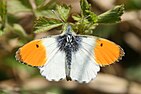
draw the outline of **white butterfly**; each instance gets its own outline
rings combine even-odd
[[[28,43],[22,47],[17,51],[16,56],[17,60],[29,65],[38,67],[40,70],[41,75],[43,76],[50,81],[55,80],[53,81],[58,81],[62,79],[73,80],[75,80],[81,83],[84,82],[88,83],[90,81],[96,77],[97,73],[100,69],[100,66],[103,66],[111,64],[119,60],[124,54],[124,52],[121,47],[114,43],[108,40],[94,36],[90,36],[78,35],[74,33],[71,29],[71,26],[68,26],[66,32],[59,35],[52,36],[48,36],[45,38],[34,40]]]

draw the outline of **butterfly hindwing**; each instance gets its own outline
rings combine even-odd
[[[50,81],[55,80],[53,81],[58,81],[62,79],[65,79],[66,76],[65,71],[65,53],[61,52],[56,48],[52,53],[52,57],[51,55],[48,60],[47,60],[45,65],[42,67],[38,67],[40,70],[41,75],[43,76]]]

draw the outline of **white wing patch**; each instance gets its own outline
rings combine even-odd
[[[86,37],[80,36],[82,39],[81,45],[78,51],[77,52],[73,52],[72,55],[71,69],[70,76],[72,80],[76,80],[81,83],[84,82],[88,83],[90,81],[96,77],[97,73],[100,69],[99,65],[98,65],[94,59],[94,54],[95,38],[91,37]],[[45,46],[47,50],[46,49],[47,56],[47,60],[44,66],[42,67],[38,67],[40,70],[41,75],[43,76],[50,81],[54,80],[55,81],[59,81],[60,79],[64,79],[66,78],[65,67],[65,52],[59,50],[59,47],[57,46],[57,42],[55,37],[51,37],[43,39],[43,43]]]
[[[46,38],[43,40],[43,44],[45,45],[47,53],[47,60],[44,66],[40,67],[38,67],[40,70],[41,75],[43,76],[50,81],[52,80],[57,81],[59,81],[61,79],[65,79],[66,76],[65,71],[65,53],[58,50],[60,49],[57,47],[56,37],[48,37],[50,38]]]
[[[100,69],[99,65],[95,63],[97,62],[94,59],[94,49],[95,41],[93,37],[81,37],[82,39],[82,44],[78,51],[77,52],[72,54],[71,72],[70,77],[73,79],[71,80],[76,80],[81,83],[84,82],[88,83],[90,81],[96,77],[97,73]]]

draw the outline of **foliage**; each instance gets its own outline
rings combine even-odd
[[[92,13],[90,5],[91,6],[87,1],[88,0],[81,0],[80,2],[81,10],[81,14],[79,15],[73,15],[72,17],[76,22],[74,23],[68,22],[68,17],[69,19],[71,7],[66,5],[52,5],[54,8],[51,9],[47,7],[45,7],[49,4],[47,3],[44,5],[45,0],[40,0],[42,1],[36,0],[34,2],[34,3],[28,1],[30,0],[19,1],[21,0],[12,0],[7,3],[10,4],[11,7],[9,8],[8,12],[12,14],[22,12],[32,12],[35,17],[37,17],[37,20],[35,21],[34,30],[35,33],[44,32],[45,32],[54,28],[58,27],[67,23],[73,24],[72,25],[73,27],[75,32],[82,34],[88,34],[92,33],[96,26],[101,23],[115,23],[120,21],[121,20],[120,17],[123,13],[124,9],[124,6],[122,5],[117,6],[110,10],[106,12],[99,15],[96,15],[93,11]],[[0,9],[2,9],[4,13],[1,13],[2,19],[2,24],[4,28],[6,26],[4,25],[7,18],[6,17],[6,7],[4,8],[5,5],[1,5],[4,6]],[[50,17],[46,17],[45,14],[50,14],[48,13],[52,12],[52,16],[51,14]],[[13,6],[16,4],[18,6]],[[24,32],[23,30],[20,32]]]
[[[36,20],[34,25],[35,29],[34,27],[35,33],[48,31],[49,30],[51,29],[59,26],[63,24],[62,23],[61,21],[57,19],[52,19],[54,18],[50,19],[52,18],[48,19],[50,18],[41,17],[37,20]]]
[[[124,5],[120,5],[118,6],[117,6],[110,10],[98,16],[98,18],[97,22],[100,23],[115,23],[120,21],[122,19],[120,18],[123,13],[124,9]]]
[[[54,26],[55,27],[50,28],[49,21],[50,22],[49,20],[52,20],[52,18],[44,19],[44,20],[45,23],[41,23],[43,20],[43,19],[37,19],[39,20],[35,22],[35,32],[41,32],[52,29],[53,28],[55,28],[66,23],[70,23],[72,25],[75,32],[81,34],[88,34],[92,33],[96,26],[101,23],[115,23],[120,21],[121,20],[120,17],[123,13],[124,9],[124,6],[122,5],[117,6],[110,10],[106,12],[99,15],[97,15],[93,12],[91,10],[90,4],[88,4],[87,0],[82,0],[80,1],[81,11],[81,15],[75,15],[77,16],[73,15],[72,18],[76,21],[75,23],[67,22],[68,16],[69,18],[70,11],[70,7],[65,5],[59,6],[58,4],[56,7],[56,11],[55,9],[54,13],[58,19],[58,20],[54,21],[54,23],[50,23],[50,24]],[[58,21],[60,20],[59,24],[60,22],[61,23],[62,20],[62,24],[60,24],[58,25]],[[42,28],[42,26],[45,26],[47,29]],[[40,30],[38,29],[39,27],[40,29]]]
[[[1,1],[0,2],[0,33],[1,33],[3,32],[6,25],[6,19],[7,21],[6,15],[7,17],[6,13],[7,14],[6,2],[3,0]],[[0,34],[0,35],[1,35],[1,34]]]
[[[126,33],[135,33],[136,36],[140,36],[139,32],[140,30],[140,23],[138,24],[140,18],[137,10],[140,10],[141,8],[140,6],[141,4],[140,0],[128,0],[122,1],[116,0],[114,7],[106,11],[101,8],[96,10],[91,1],[95,0],[88,0],[90,1],[88,3],[87,0],[80,0],[80,7],[81,9],[79,14],[72,13],[72,7],[68,5],[63,4],[59,4],[54,0],[0,0],[0,77],[0,81],[14,79],[15,83],[19,86],[23,85],[23,83],[30,79],[38,77],[39,71],[36,71],[36,69],[24,65],[15,60],[15,54],[18,48],[29,41],[41,34],[52,33],[53,30],[61,31],[63,32],[68,24],[70,24],[75,32],[79,34],[89,34],[108,38],[115,41],[121,45],[125,49],[126,55],[123,59],[124,63],[120,63],[110,66],[110,72],[108,71],[107,73],[111,73],[122,77],[126,79],[126,78],[135,80],[140,81],[140,68],[141,70],[140,61],[141,63],[140,54],[140,49],[139,51],[134,48],[134,46],[140,48],[141,46],[139,46],[133,41],[136,44],[132,47],[126,44],[131,41],[126,42]],[[124,11],[124,5],[126,11],[131,10],[137,14],[134,24],[130,21],[119,23],[121,21],[121,17]],[[61,93],[60,88],[54,88],[48,91],[55,93],[57,92]],[[0,93],[9,94],[4,89]],[[26,92],[24,91],[21,93],[28,93],[28,89]],[[45,88],[45,92],[49,90]],[[138,25],[134,26],[135,22]],[[103,2],[109,2],[108,0]],[[131,74],[135,74],[132,77]],[[100,1],[96,0],[95,2]],[[34,82],[38,82],[37,80]],[[136,27],[139,26],[139,28]],[[1,89],[1,83],[0,86]],[[74,0],[69,0],[72,1]],[[132,41],[132,36],[131,39]],[[11,87],[11,82],[10,85]],[[130,19],[130,15],[129,16]]]

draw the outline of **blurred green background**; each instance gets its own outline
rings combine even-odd
[[[88,0],[92,7],[92,9],[96,14],[100,14],[112,8],[117,5],[121,4],[125,4],[125,11],[121,18],[121,22],[116,24],[101,24],[97,26],[95,30],[94,35],[101,37],[106,38],[120,45],[125,51],[125,55],[122,60],[117,63],[113,64],[109,66],[103,67],[95,80],[88,84],[79,84],[73,81],[48,82],[45,78],[41,77],[38,69],[36,68],[27,66],[18,62],[15,58],[15,54],[18,48],[29,41],[33,39],[38,38],[45,36],[49,34],[56,34],[55,30],[44,33],[33,34],[33,26],[35,18],[39,16],[45,15],[50,16],[48,9],[53,9],[57,3],[71,5],[72,7],[71,14],[80,13],[80,5],[79,0],[7,0],[7,4],[1,2],[0,8],[8,7],[6,8],[8,9],[0,10],[0,12],[2,15],[0,18],[0,94],[72,94],[70,93],[77,94],[141,94],[141,0]],[[6,1],[2,0],[0,1]],[[7,10],[7,15],[6,13]]]

